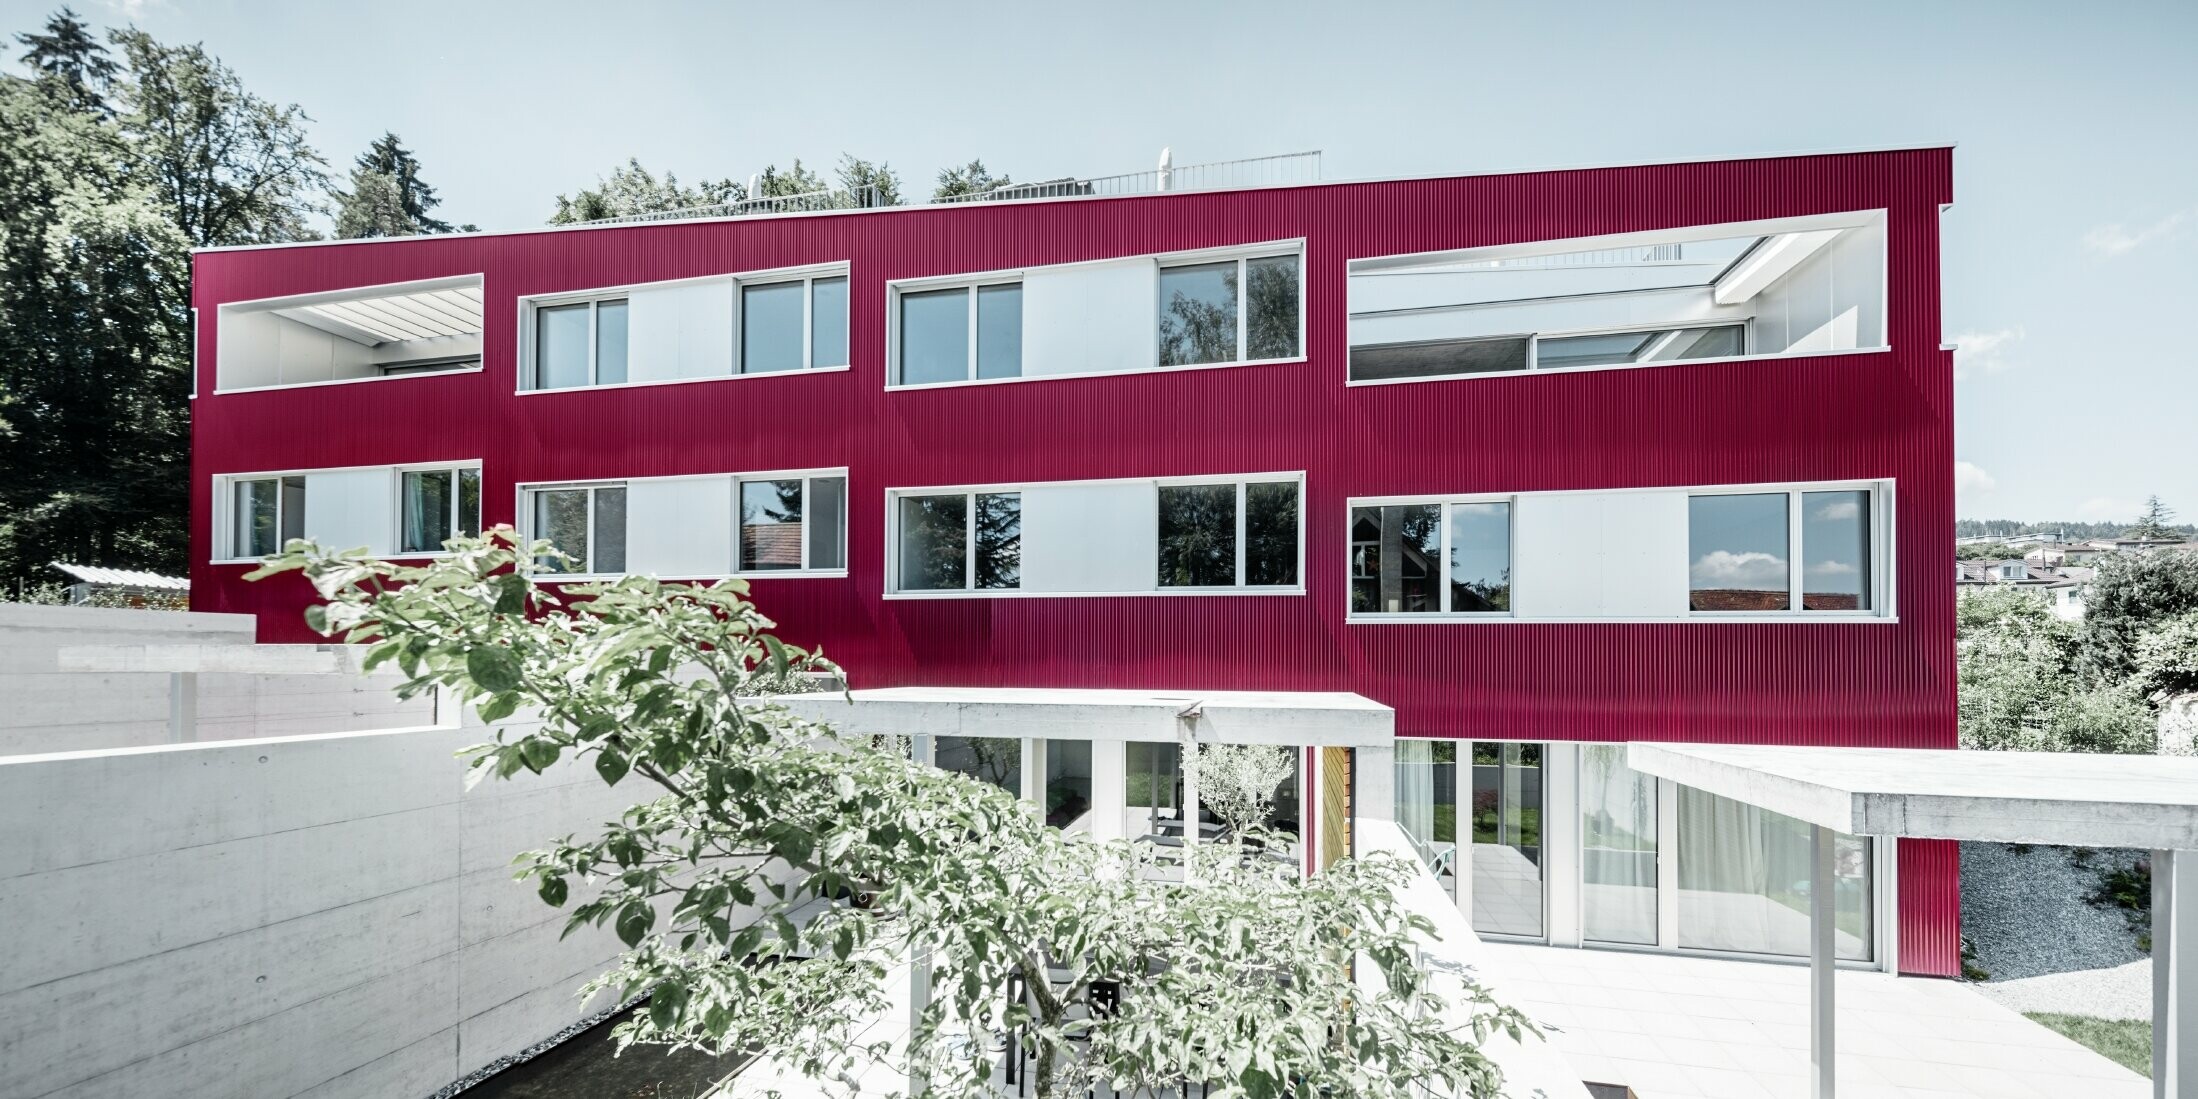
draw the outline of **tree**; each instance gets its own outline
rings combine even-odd
[[[782,172],[774,165],[769,165],[756,177],[754,193],[751,197],[759,198],[782,197],[809,194],[829,190],[828,184],[821,175],[804,167],[798,156],[793,160],[791,169]]]
[[[2198,609],[2198,554],[2158,551],[2107,554],[2099,559],[2087,596],[2083,630],[2075,661],[2084,674],[2100,680],[2121,680],[2136,672],[2135,647],[2140,634],[2155,624]]]
[[[851,204],[859,206],[896,206],[902,203],[899,177],[884,161],[874,164],[843,153],[836,171],[837,180],[841,188],[849,194]]]
[[[692,187],[682,186],[674,174],[667,172],[659,179],[640,164],[637,158],[629,158],[627,164],[600,178],[596,187],[580,190],[570,197],[561,194],[556,197],[557,209],[549,220],[549,224],[573,224],[601,219],[687,209],[739,201],[748,197],[745,186],[731,179],[705,180]]]
[[[1411,943],[1432,925],[1396,907],[1395,891],[1421,869],[1389,856],[1345,861],[1306,881],[1212,845],[1191,847],[1200,886],[1152,881],[1153,848],[1051,830],[1006,791],[884,751],[755,696],[758,685],[830,663],[779,642],[738,579],[691,587],[635,577],[553,593],[534,584],[534,557],[554,552],[546,541],[520,547],[503,527],[483,539],[454,539],[450,556],[420,569],[343,555],[295,541],[254,576],[302,570],[327,602],[307,611],[314,628],[368,647],[365,666],[398,665],[407,695],[442,687],[497,728],[494,739],[465,750],[473,782],[587,760],[604,782],[640,781],[647,793],[599,836],[574,836],[520,858],[518,873],[575,928],[609,924],[628,948],[617,966],[587,987],[650,996],[649,1010],[620,1025],[619,1038],[735,1054],[767,1049],[819,1081],[844,1078],[884,1051],[865,1044],[857,1028],[889,1005],[884,978],[900,958],[931,958],[936,992],[911,1031],[909,1057],[937,1096],[997,1095],[985,1034],[998,1024],[1018,1030],[1038,1052],[1033,1090],[1044,1099],[1082,1091],[1089,1077],[1132,1088],[1211,1079],[1250,1097],[1327,1094],[1401,1099],[1437,1082],[1494,1097],[1501,1079],[1478,1043],[1531,1025],[1466,977],[1472,1024],[1456,1030],[1415,960]]]
[[[2170,525],[2175,516],[2174,511],[2166,506],[2157,495],[2150,495],[2135,525],[2126,532],[2127,537],[2143,539],[2169,539],[2178,537],[2178,532]]]
[[[350,176],[351,190],[336,192],[335,235],[344,239],[417,235],[454,232],[452,224],[432,217],[428,212],[440,203],[433,188],[419,178],[419,162],[394,133],[386,133],[357,158]]]
[[[133,181],[149,189],[192,248],[316,239],[306,220],[323,210],[317,197],[328,188],[325,162],[307,141],[303,126],[310,120],[296,104],[281,107],[248,93],[235,73],[197,45],[165,47],[140,30],[127,29],[112,34],[127,59],[128,78],[116,88],[120,131],[130,146]]]
[[[1215,744],[1201,746],[1197,754],[1198,804],[1214,813],[1234,836],[1241,837],[1265,825],[1273,813],[1275,799],[1280,787],[1294,775],[1292,751],[1278,746]]]
[[[1007,175],[993,176],[980,160],[973,160],[966,165],[940,170],[933,194],[933,202],[966,195],[980,194],[1013,184]]]
[[[35,71],[63,81],[85,105],[96,105],[104,110],[104,99],[117,74],[117,66],[80,17],[70,8],[64,6],[50,16],[42,33],[25,33],[16,35],[17,42],[29,48],[21,57],[22,62]]]

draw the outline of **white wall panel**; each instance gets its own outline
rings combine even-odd
[[[1763,353],[1826,351],[1881,346],[1885,344],[1883,310],[1885,254],[1885,232],[1882,223],[1852,228],[1756,297],[1757,319],[1753,327],[1751,346]]]
[[[1520,618],[1556,618],[1599,617],[1601,613],[1600,553],[1602,542],[1602,497],[1588,494],[1519,495],[1514,504],[1514,613]]]
[[[1143,369],[1154,365],[1157,343],[1155,325],[1156,267],[1150,258],[1031,270],[1023,282],[1024,340],[1023,368],[1026,376],[1077,374]]]
[[[660,576],[716,576],[729,574],[735,567],[733,485],[730,476],[647,479],[627,481],[627,562],[629,571]]]
[[[1685,492],[1645,492],[1525,494],[1515,500],[1514,609],[1520,618],[1674,618],[1686,615],[1687,537]]]
[[[396,474],[389,468],[311,472],[305,475],[306,514],[304,524],[305,535],[330,549],[345,550],[363,546],[376,555],[390,555],[397,525]]]
[[[1600,616],[1623,618],[1675,618],[1687,614],[1688,541],[1687,496],[1684,491],[1611,493],[1597,498],[1602,502],[1602,532],[1599,567],[1595,570],[1601,581]]]
[[[733,283],[728,280],[713,280],[634,290],[629,296],[629,380],[637,382],[730,375],[733,368]]]
[[[1157,587],[1156,489],[1147,482],[1030,487],[1022,489],[1022,590],[1060,592],[1149,591]]]

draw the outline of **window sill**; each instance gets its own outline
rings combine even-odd
[[[1161,367],[1152,366],[1106,371],[1055,374],[1021,375],[999,378],[970,379],[917,383],[891,383],[885,387],[889,392],[920,391],[1020,383],[1063,381],[1145,375],[1160,375],[1207,370],[1299,364],[1310,361],[1306,356],[1284,358]]]
[[[663,379],[646,381],[549,388],[524,388],[514,391],[520,397],[651,388],[669,386],[773,378],[782,378],[851,372],[851,365],[834,366],[752,373],[717,375],[703,377]]]
[[[1626,371],[1684,366],[1696,366],[1751,362],[1774,362],[1790,360],[1890,353],[1889,344],[1865,348],[1837,349],[1764,355],[1751,355],[1693,359],[1680,359],[1643,363],[1616,364],[1432,375],[1420,377],[1373,379],[1349,378],[1346,364],[1346,387],[1367,387],[1418,383],[1464,381],[1485,379],[1567,375],[1600,372]]]
[[[988,599],[997,598],[1042,598],[1065,599],[1090,598],[1209,596],[1238,597],[1304,596],[1307,591],[1302,587],[1230,587],[1226,588],[1178,588],[1123,591],[1029,591],[1021,589],[1008,589],[925,591],[887,591],[881,597],[887,600]]]
[[[362,377],[232,388],[215,388],[210,395],[220,396],[379,382],[417,381],[422,379],[479,374],[484,373],[484,366]]]

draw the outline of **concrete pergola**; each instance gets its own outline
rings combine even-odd
[[[2198,758],[1903,749],[1630,743],[1627,762],[1634,770],[1792,817],[1812,825],[1811,920],[1811,1008],[1813,1095],[1825,1099],[1834,1096],[1834,834],[2152,849],[2153,1090],[2159,1098],[2198,1093]]]

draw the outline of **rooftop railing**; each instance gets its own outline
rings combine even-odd
[[[1152,170],[1110,176],[1013,183],[978,192],[943,197],[915,205],[935,205],[1077,197],[1110,197],[1182,191],[1277,186],[1320,182],[1322,151],[1314,151],[1191,165],[1161,167]],[[634,224],[689,219],[862,209],[890,206],[876,187],[829,189],[596,219],[580,223],[586,225]]]

